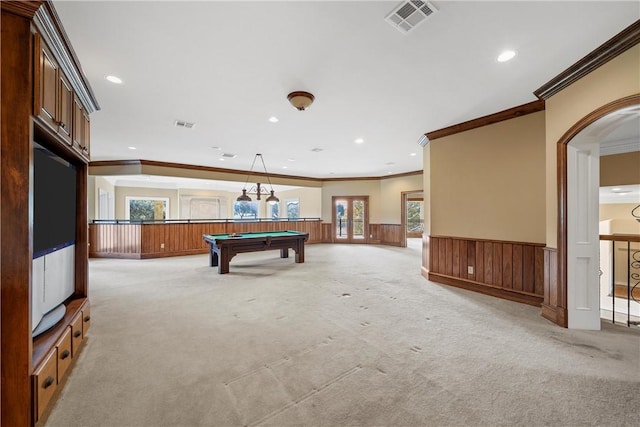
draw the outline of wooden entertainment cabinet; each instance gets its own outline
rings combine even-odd
[[[1,1],[2,48],[1,53],[1,124],[0,182],[1,190],[0,209],[1,291],[0,296],[1,318],[1,401],[0,426],[28,427],[45,420],[52,402],[59,393],[86,339],[91,317],[88,296],[88,273],[87,175],[89,158],[90,113],[99,107],[53,6],[45,1]],[[66,302],[66,312],[63,319],[52,328],[34,339],[32,335],[31,312],[33,242],[33,150],[36,143],[72,164],[76,170],[76,233],[74,279],[74,293]]]

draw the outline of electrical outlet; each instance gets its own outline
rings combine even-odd
[[[164,243],[161,243],[160,246],[161,249],[164,249],[165,245]]]
[[[374,235],[370,234],[370,238],[373,238],[373,236]]]
[[[474,267],[472,266],[468,266],[468,274],[473,275],[474,273]]]

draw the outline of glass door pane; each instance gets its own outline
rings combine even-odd
[[[348,226],[349,222],[349,207],[348,200],[335,200],[335,210],[336,208],[335,217],[336,218],[335,225],[335,238],[339,240],[347,240],[349,236]]]
[[[365,205],[364,200],[359,199],[355,199],[352,203],[353,209],[353,214],[352,235],[353,239],[365,239]]]

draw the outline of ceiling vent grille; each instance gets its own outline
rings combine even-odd
[[[181,120],[176,120],[174,123],[175,126],[178,127],[184,128],[191,129],[195,127],[195,123],[185,121]]]
[[[417,142],[417,144],[424,148],[429,142],[429,140],[426,134],[424,135],[422,135]]]
[[[428,2],[417,0],[410,0],[408,1],[404,1],[394,8],[384,19],[397,29],[404,34],[406,34],[423,22],[431,15],[438,11],[433,5]]]
[[[234,158],[238,156],[236,154],[224,153],[221,156],[221,157],[226,158]]]

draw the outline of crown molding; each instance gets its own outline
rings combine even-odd
[[[0,2],[1,10],[4,12],[8,12],[20,16],[27,18],[32,19],[34,15],[43,3],[45,1],[10,1],[4,0]]]
[[[597,48],[534,92],[539,99],[545,100],[556,94],[583,77],[606,63],[632,47],[640,43],[640,19],[631,24],[631,25]]]
[[[425,134],[429,141],[444,137],[500,122],[512,119],[533,113],[545,110],[545,100],[538,100],[492,114],[437,130]]]
[[[100,107],[86,77],[82,71],[81,65],[70,42],[57,13],[52,3],[48,0],[35,12],[34,23],[40,35],[50,49],[56,60],[67,77],[75,92],[88,112],[88,114],[100,109]]]
[[[129,166],[137,166],[141,167],[146,166],[162,167],[218,173],[225,173],[236,174],[244,176],[264,176],[265,172],[239,170],[179,163],[175,163],[138,159],[131,159],[127,160],[90,161],[88,168]],[[379,180],[424,174],[422,170],[377,177],[361,177],[339,178],[318,178],[302,176],[268,173],[270,177],[287,179],[304,180],[314,182],[369,180]]]

